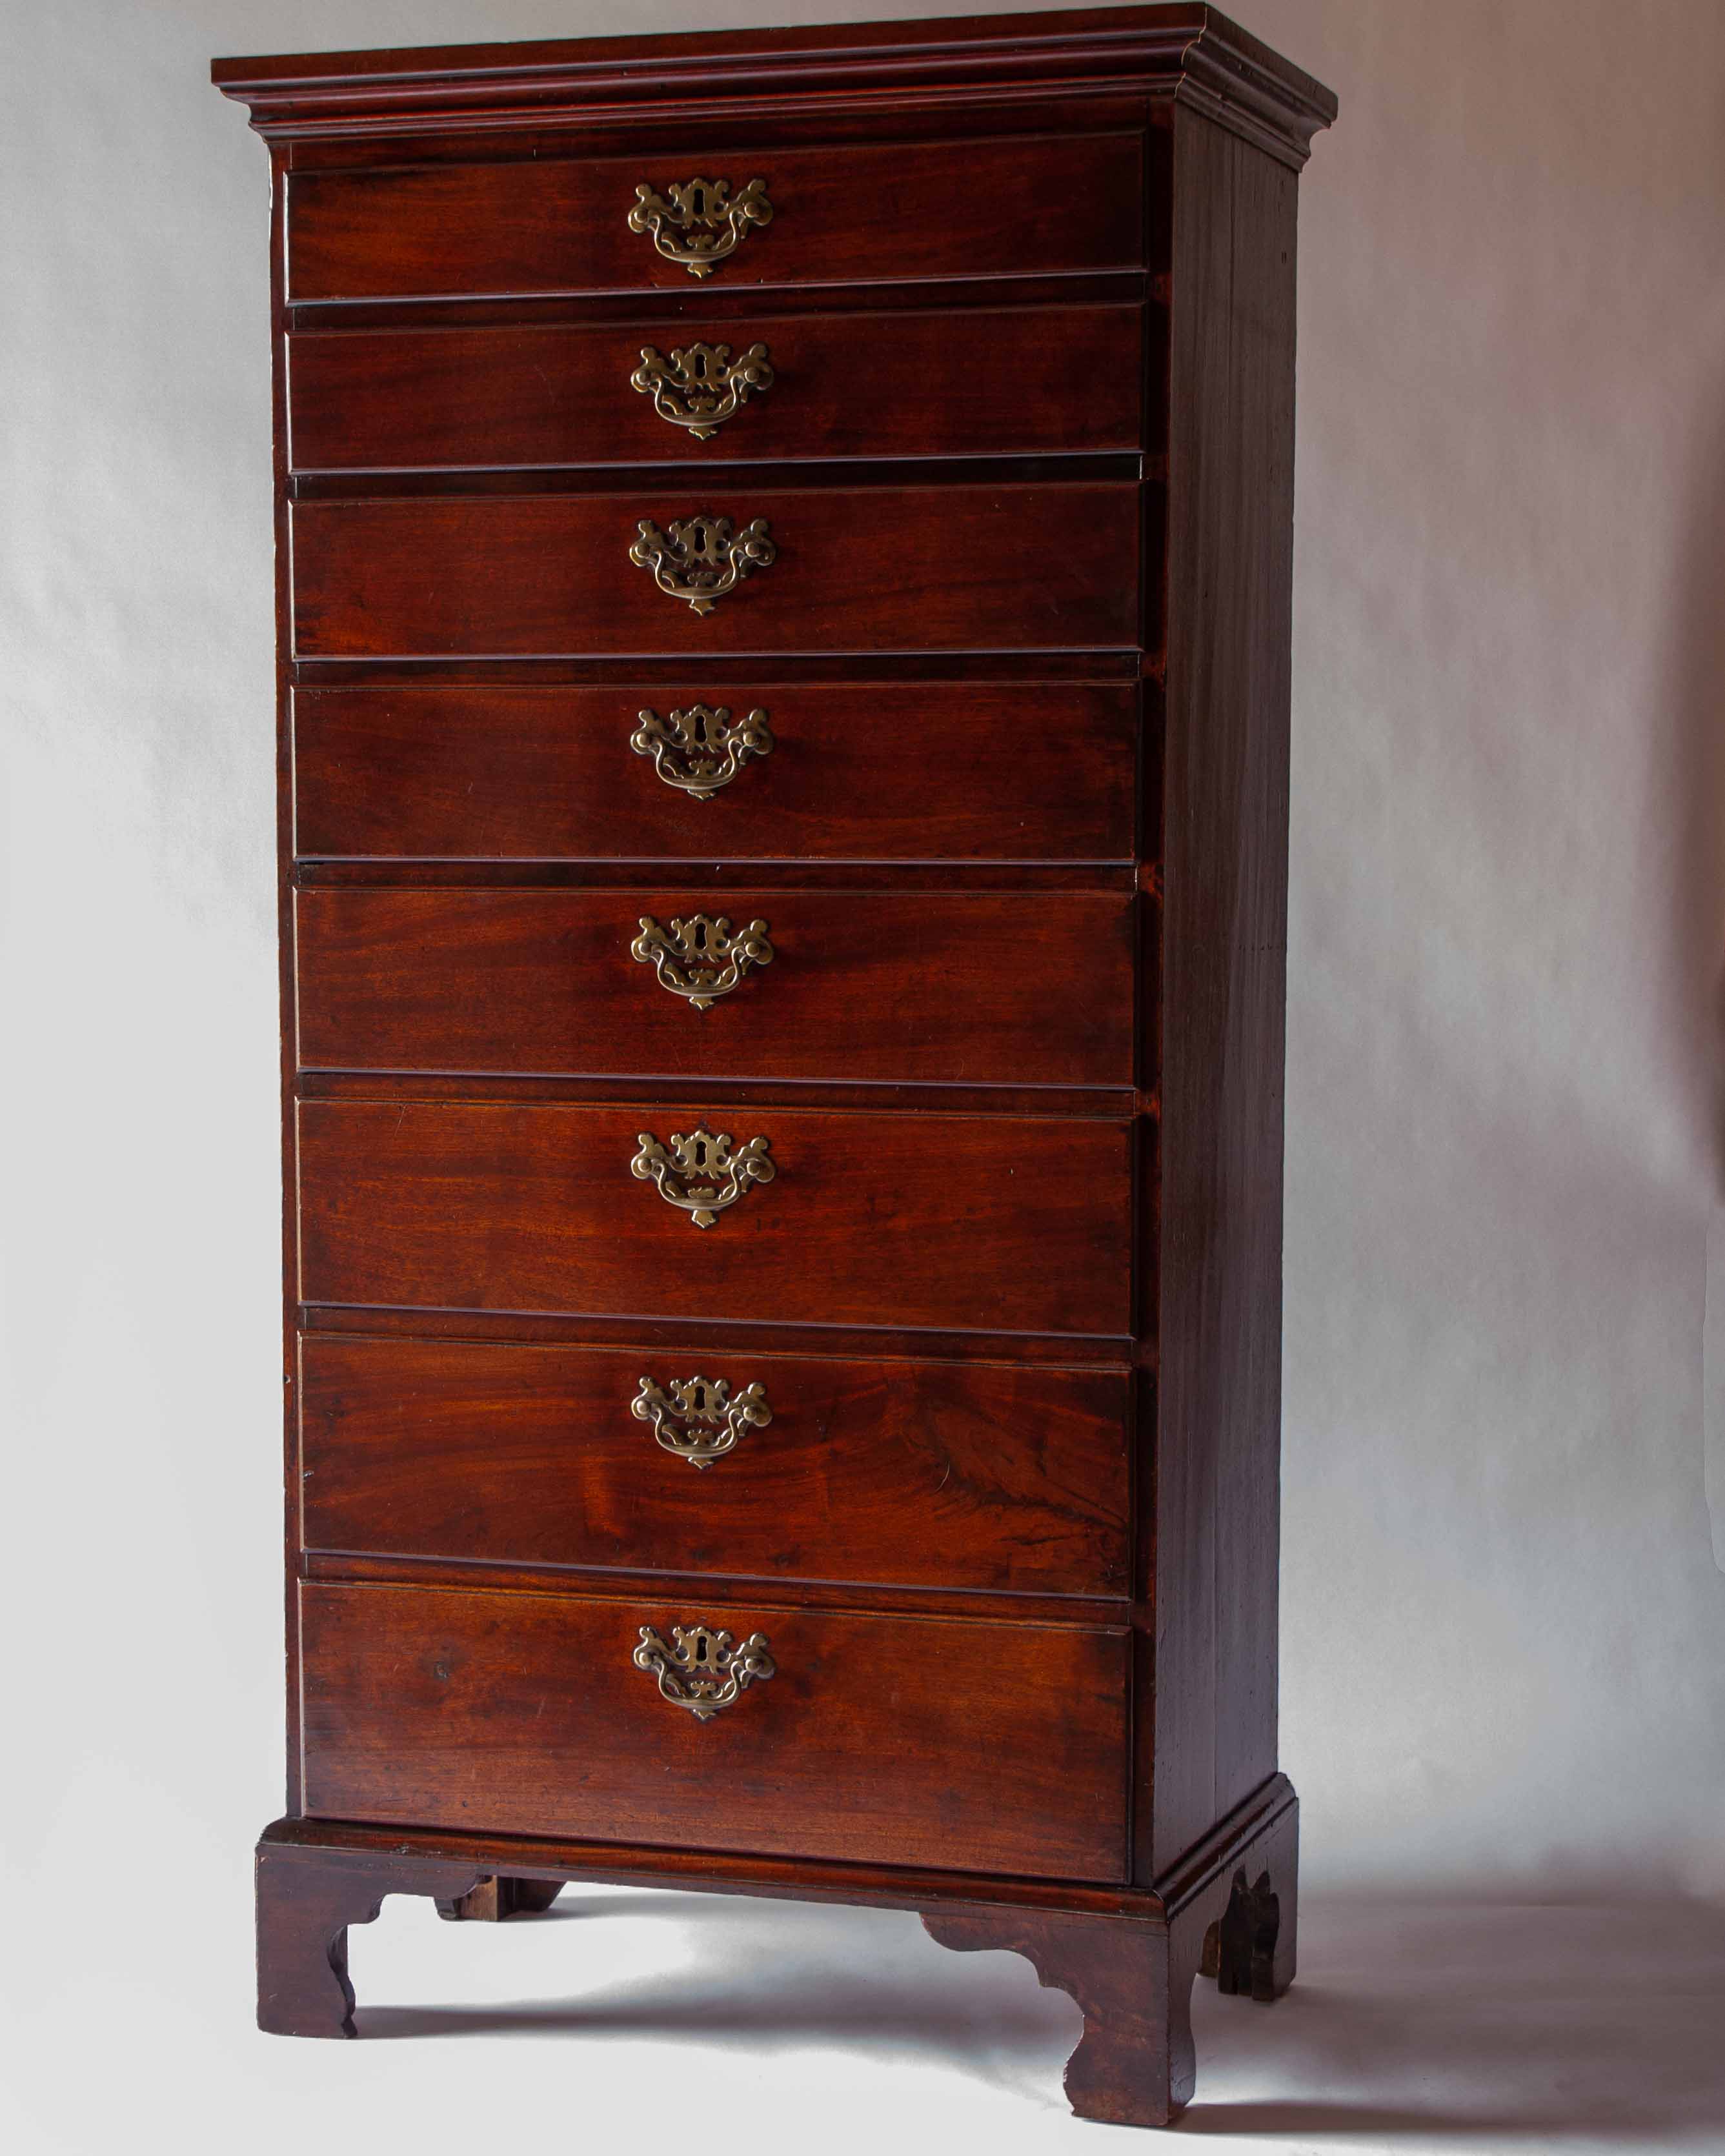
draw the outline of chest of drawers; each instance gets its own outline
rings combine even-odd
[[[906,1907],[949,1946],[1015,1948],[1085,2010],[1066,2087],[1083,2116],[1162,2124],[1191,2092],[1193,1977],[1268,1999],[1293,1973],[1296,1803],[1275,1762],[1280,1256],[1296,178],[1331,97],[1204,6],[943,23],[218,62],[273,160],[286,1243],[288,1805],[258,1848],[259,2022],[283,2034],[353,2034],[345,1934],[393,1892],[429,1895],[458,1918],[522,1915],[584,1877]]]

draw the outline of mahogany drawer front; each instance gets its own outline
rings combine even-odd
[[[1130,894],[1094,892],[819,892],[750,890],[743,884],[701,891],[314,888],[295,894],[299,1050],[301,1067],[344,1070],[1067,1086],[1131,1086],[1134,1058],[1134,901]],[[698,1009],[687,991],[711,990]]]
[[[750,1185],[706,1228],[632,1168],[644,1133],[665,1149],[703,1127],[698,1109],[321,1100],[299,1107],[300,1296],[304,1302],[961,1331],[1125,1336],[1131,1330],[1131,1125],[1113,1121],[732,1108],[706,1117],[706,1130],[731,1136],[732,1159],[758,1137],[774,1179]],[[716,1187],[706,1178],[665,1175],[667,1188]]]
[[[793,1610],[704,1599],[697,1604],[428,1589],[306,1584],[300,1587],[304,1801],[310,1815],[485,1833],[534,1835],[1111,1881],[1125,1876],[1129,1635],[1121,1630]],[[675,1626],[725,1629],[739,1645],[760,1634],[770,1667],[705,1722],[662,1696],[655,1676],[632,1661],[644,1626],[674,1650]]]
[[[293,701],[297,851],[302,857],[460,859],[665,858],[889,860],[1119,860],[1132,857],[1138,710],[1137,690],[1096,685],[809,682],[755,685],[738,684],[591,688],[462,685],[297,690]],[[766,721],[766,753],[738,745],[755,711]],[[721,779],[703,799],[686,790],[702,760]],[[656,732],[635,750],[648,712]]]
[[[732,1354],[719,1348],[613,1350],[306,1335],[300,1342],[301,1518],[305,1548],[332,1553],[1070,1595],[1120,1595],[1128,1591],[1127,1376],[1123,1371]]]
[[[1127,482],[782,490],[736,472],[662,494],[509,495],[303,501],[292,508],[295,644],[300,658],[600,655],[662,652],[680,657],[742,651],[1124,649],[1139,641],[1140,490]],[[630,558],[643,521],[668,541],[696,516],[730,518],[737,534],[762,522],[777,557],[745,577],[704,615],[659,588],[653,571]]]
[[[1142,138],[1123,132],[758,150],[724,145],[680,151],[655,145],[628,157],[495,162],[404,170],[292,173],[287,182],[287,295],[290,303],[357,298],[628,291],[1021,275],[1140,268],[1145,258]],[[729,237],[728,210],[759,180],[771,221],[745,221],[741,240],[699,280],[629,221],[644,185],[675,213],[670,192],[699,175],[730,190],[716,226],[691,229]]]
[[[796,458],[1086,453],[1138,449],[1143,434],[1142,313],[1132,305],[699,318],[678,321],[309,332],[290,337],[288,374],[291,467],[300,471],[516,467]],[[699,437],[690,430],[701,413],[723,414]]]

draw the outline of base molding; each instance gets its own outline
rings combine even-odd
[[[1295,1974],[1298,1803],[1285,1776],[1276,1775],[1152,1887],[1096,1887],[689,1852],[383,1828],[326,1820],[284,1819],[266,1828],[257,1847],[259,2026],[272,2033],[320,2037],[353,2036],[355,2001],[347,1969],[347,1928],[375,1919],[390,1893],[426,1895],[449,1917],[491,1922],[548,1907],[562,1884],[579,1881],[900,1907],[916,1912],[937,1942],[961,1952],[1000,1948],[1024,1955],[1045,1985],[1067,1991],[1085,2014],[1085,2031],[1065,2069],[1066,2092],[1078,2116],[1122,2124],[1165,2125],[1191,2097],[1196,2075],[1189,2000],[1198,1974],[1214,1975],[1222,1990],[1266,2000],[1286,1989]]]

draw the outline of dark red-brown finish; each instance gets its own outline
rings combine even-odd
[[[1133,1077],[1133,900],[1126,895],[753,891],[742,881],[719,892],[628,889],[608,891],[328,889],[300,891],[296,903],[300,1060],[305,1067],[816,1079],[842,1070],[856,1081],[1129,1086]],[[739,933],[762,921],[773,956],[701,1009],[660,983],[655,963],[631,955],[648,920],[663,932],[701,915]]]
[[[1127,1378],[1116,1371],[713,1353],[712,1344],[610,1351],[310,1336],[301,1348],[302,1532],[307,1550],[514,1563],[1078,1595],[1127,1592]],[[764,1389],[772,1422],[743,1432],[732,1451],[699,1468],[669,1452],[629,1408],[644,1375],[660,1386],[698,1374]]]
[[[346,1963],[346,1927],[374,1918],[388,1893],[434,1897],[440,1908],[468,1907],[500,1887],[542,1907],[567,1878],[913,1908],[936,1939],[954,1948],[1016,1951],[1030,1960],[1044,1985],[1066,1990],[1085,2013],[1084,2035],[1066,2069],[1067,2093],[1080,2113],[1118,2123],[1164,2125],[1190,2097],[1195,2076],[1189,2004],[1194,1975],[1209,1976],[1223,1990],[1275,1997],[1295,1976],[1297,1804],[1280,1774],[1194,1850],[1157,1892],[840,1863],[810,1866],[793,1860],[325,1822],[301,1816],[274,1822],[259,1843],[259,2023],[267,2029],[316,2037],[356,2034]],[[530,1876],[495,1876],[503,1864],[525,1867]],[[1246,1911],[1253,1922],[1243,1937],[1235,1919]]]
[[[291,463],[304,471],[731,462],[773,456],[867,457],[1101,452],[1137,449],[1142,432],[1142,311],[1134,305],[726,316],[716,293],[712,316],[665,324],[651,316],[620,323],[300,333],[289,340]],[[702,442],[655,412],[653,397],[628,387],[648,346],[664,358],[698,341],[729,347],[734,359],[762,343],[775,378]]]
[[[1180,1556],[1158,1563],[1159,1641],[1150,1845],[1163,1861],[1186,1848],[1276,1770],[1282,1171],[1293,462],[1295,175],[1217,129],[1196,123],[1176,134],[1175,277],[1189,303],[1175,313],[1171,368],[1183,450],[1171,466],[1170,523],[1189,542],[1171,552],[1162,979],[1159,1249],[1160,1440],[1153,1532],[1156,1548]]]
[[[438,1899],[439,1915],[446,1921],[501,1922],[542,1914],[550,1908],[560,1892],[562,1882],[534,1881],[492,1874],[480,1880],[477,1886],[461,1896]]]
[[[352,2033],[345,1932],[398,1891],[481,1918],[541,1906],[562,1880],[602,1878],[910,1907],[949,1946],[1016,1949],[1084,2010],[1067,2092],[1082,2116],[1162,2124],[1192,2092],[1191,1979],[1267,1999],[1293,1974],[1297,1813],[1276,1764],[1276,1540],[1296,176],[1334,100],[1206,5],[221,63],[272,148],[287,1299],[290,1814],[259,1846],[259,2019],[292,2034]],[[699,281],[626,225],[638,185],[762,180],[774,215]],[[699,619],[628,558],[641,521],[764,518],[778,553]],[[703,913],[766,922],[774,956],[701,1014],[627,953],[640,922]],[[642,1625],[761,1631],[777,1666],[701,1725],[629,1660]],[[768,1143],[777,1173],[700,1229],[629,1169],[638,1147],[701,1125]],[[701,444],[629,382],[641,356],[701,342],[765,346],[775,374]],[[705,803],[674,788],[632,745],[644,711],[760,711],[773,742]],[[772,1418],[697,1469],[629,1410],[640,1384],[762,1386]]]
[[[690,479],[675,490],[624,494],[305,501],[292,512],[295,649],[303,659],[665,653],[679,657],[776,650],[1093,649],[1133,644],[1138,637],[1139,494],[1118,484],[783,490],[735,472]],[[736,530],[764,520],[778,557],[747,577],[702,617],[629,558],[642,521],[662,533],[696,515],[730,517]]]
[[[774,151],[751,146],[748,131],[731,121],[698,146],[644,147],[635,156],[368,173],[297,175],[288,187],[289,300],[472,294],[521,295],[689,287],[691,275],[627,224],[642,183],[660,193],[696,176],[729,182],[734,194],[759,177],[774,214],[711,271],[708,287],[1027,275],[1138,266],[1143,259],[1142,152],[1140,137],[1034,136],[978,144],[835,146]]]
[[[1295,169],[1304,166],[1314,133],[1337,116],[1334,94],[1204,0],[1165,4],[786,28],[239,57],[213,61],[211,77],[224,93],[246,103],[258,131],[292,154],[343,166],[400,162],[403,141],[426,157],[472,148],[460,128],[483,126],[504,141],[587,141],[625,115],[635,125],[666,121],[686,132],[721,101],[744,97],[793,126],[884,139],[913,132],[920,120],[948,137],[961,128],[1021,134],[1017,118],[1101,85],[1165,106],[1176,95]]]
[[[1194,2093],[1197,2071],[1189,2012],[1193,1981],[1200,1973],[1218,1981],[1220,1990],[1269,2000],[1286,1991],[1294,1979],[1296,1943],[1292,1894],[1283,1922],[1273,1881],[1291,1890],[1297,1865],[1297,1810],[1285,1781],[1276,1776],[1264,1788],[1270,1801],[1240,1808],[1235,1830],[1210,1838],[1163,1888],[1163,1921],[1123,1921],[1021,1907],[972,1910],[923,1907],[923,1925],[937,1942],[957,1950],[1015,1951],[1031,1961],[1043,1985],[1067,1991],[1085,2013],[1084,2034],[1064,2070],[1066,2094],[1079,2116],[1116,2124],[1158,2127],[1169,2124]],[[1262,1920],[1247,1929],[1238,1920],[1243,1907]]]
[[[740,675],[714,680],[692,666],[681,681],[598,687],[464,685],[299,690],[294,699],[298,852],[304,856],[497,860],[572,857],[998,860],[1118,860],[1132,857],[1138,699],[1136,689],[1055,682],[762,681]],[[706,802],[670,787],[629,745],[644,708],[668,715],[700,702],[727,709],[739,722],[755,708],[766,711],[775,746]]]
[[[300,1591],[305,1694],[305,1805],[312,1816],[428,1825],[456,1823],[472,1832],[586,1837],[633,1833],[670,1847],[735,1849],[819,1858],[1109,1880],[1125,1876],[1126,1635],[1102,1630],[837,1615],[725,1596],[685,1604],[307,1584]],[[675,1627],[694,1623],[765,1639],[776,1670],[705,1723],[661,1697],[657,1680],[630,1661],[644,1626],[670,1644]]]
[[[353,2037],[356,2001],[347,1966],[347,1931],[350,1925],[376,1921],[388,1894],[408,1892],[454,1901],[474,1890],[480,1876],[472,1866],[377,1857],[370,1864],[316,1860],[296,1850],[260,1842],[256,1854],[255,1883],[257,1931],[258,2026],[267,2033],[326,2038]]]
[[[765,1136],[777,1171],[703,1229],[629,1169],[644,1131],[665,1144],[701,1121],[684,1109],[670,1119],[651,1110],[307,1101],[300,1111],[302,1298],[305,1301],[700,1318],[757,1317],[793,1326],[897,1326],[1114,1335],[1129,1331],[1130,1128],[1107,1122],[758,1111],[707,1120],[741,1145]]]

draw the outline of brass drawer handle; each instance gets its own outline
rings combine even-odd
[[[731,345],[697,342],[673,351],[668,361],[653,345],[641,348],[640,364],[629,378],[634,390],[652,396],[656,413],[669,423],[686,429],[696,439],[706,441],[716,434],[720,426],[742,408],[752,390],[765,393],[775,379],[765,343],[756,343],[733,362]]]
[[[659,1445],[701,1470],[732,1451],[747,1430],[764,1428],[773,1419],[763,1385],[753,1382],[732,1399],[726,1382],[698,1376],[670,1382],[668,1395],[648,1376],[640,1378],[638,1394],[629,1402],[632,1415],[651,1424]]]
[[[696,177],[680,185],[673,184],[663,198],[645,182],[636,186],[637,204],[629,212],[628,223],[632,232],[651,234],[655,249],[663,257],[685,268],[694,277],[704,278],[738,247],[752,227],[764,227],[774,215],[760,178],[751,179],[733,200],[728,182]]]
[[[729,1631],[698,1625],[671,1627],[674,1646],[669,1646],[652,1626],[643,1626],[631,1659],[636,1667],[656,1677],[660,1697],[705,1722],[736,1701],[752,1682],[768,1680],[777,1673],[765,1635],[754,1632],[738,1647]]]
[[[769,756],[776,744],[764,709],[752,709],[742,721],[733,724],[728,706],[710,707],[700,704],[670,713],[668,721],[645,707],[637,713],[638,726],[629,742],[636,754],[652,757],[660,779],[703,802],[734,779],[748,757]]]
[[[754,519],[737,535],[729,517],[698,515],[671,524],[667,536],[649,520],[640,520],[629,557],[636,565],[650,569],[658,588],[703,615],[755,568],[770,566],[778,554],[765,519]]]
[[[756,1136],[733,1155],[729,1133],[713,1134],[702,1123],[688,1135],[672,1133],[668,1151],[650,1132],[638,1132],[639,1152],[630,1163],[634,1178],[653,1183],[667,1203],[691,1213],[693,1226],[702,1229],[714,1225],[716,1214],[737,1203],[752,1184],[771,1183],[778,1171],[769,1156],[768,1138]]]
[[[733,935],[728,918],[698,914],[685,920],[673,920],[666,930],[651,916],[639,917],[640,932],[629,947],[635,961],[655,965],[659,985],[688,1001],[696,1011],[703,1011],[738,986],[751,968],[770,965],[775,954],[766,933],[768,922],[759,918]]]

